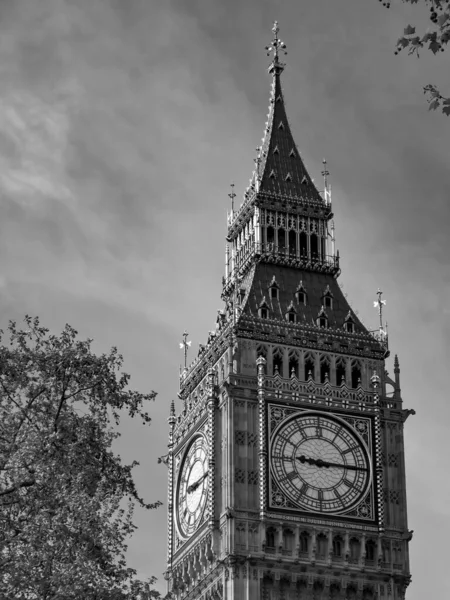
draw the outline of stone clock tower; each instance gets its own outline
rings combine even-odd
[[[280,79],[284,66],[280,59],[284,48],[275,23],[273,41],[267,49],[273,56],[269,70],[272,80],[269,115],[251,183],[239,208],[229,213],[223,296],[225,305],[196,360],[181,373],[179,413],[173,402],[169,420],[168,585],[175,599],[208,600],[403,599],[410,579],[407,517],[403,428],[410,411],[402,408],[398,360],[395,356],[393,378],[384,368],[389,353],[387,335],[381,323],[382,296],[379,292],[380,329],[369,332],[349,305],[339,285],[339,252],[335,252],[332,204],[324,165],[324,193],[319,193],[305,167],[292,136],[286,113]]]

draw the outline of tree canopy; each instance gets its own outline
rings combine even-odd
[[[144,394],[128,389],[129,375],[121,372],[123,358],[114,347],[109,353],[96,356],[91,349],[91,340],[79,341],[76,330],[67,325],[59,336],[53,335],[35,319],[27,317],[24,330],[11,321],[8,329],[9,343],[4,343],[5,333],[0,331],[0,597],[5,600],[57,600],[61,599],[106,600],[148,599],[160,596],[152,587],[154,579],[139,581],[134,570],[128,567],[125,559],[126,541],[133,531],[133,508],[137,505],[150,509],[157,508],[161,502],[147,503],[139,496],[131,471],[137,462],[125,466],[112,449],[113,441],[120,435],[117,430],[121,415],[127,414],[149,424],[151,419],[146,410],[148,403],[155,398],[155,392]]]
[[[396,47],[395,54],[407,49],[408,54],[414,54],[418,57],[421,50],[426,49],[430,51],[435,55],[446,50],[450,37],[450,0],[401,0],[411,4],[424,4],[430,9],[429,20],[431,24],[425,33],[417,33],[415,27],[411,25],[406,26],[402,35],[397,42]],[[435,84],[427,84],[424,88],[424,92],[427,96],[430,110],[441,109],[444,114],[450,116],[450,97],[443,96]],[[390,8],[391,4],[391,0],[380,0],[385,8]]]

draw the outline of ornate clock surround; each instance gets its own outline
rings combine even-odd
[[[173,537],[174,535],[174,549],[175,553],[183,548],[191,540],[192,536],[205,527],[209,517],[211,488],[214,484],[214,472],[208,473],[205,486],[206,494],[205,506],[202,510],[202,514],[193,531],[186,533],[180,526],[178,511],[178,505],[180,481],[179,480],[186,460],[197,439],[202,439],[206,455],[206,463],[208,470],[210,467],[210,446],[209,425],[206,416],[201,422],[174,450],[174,471],[173,475],[174,487],[174,495],[175,503]]]
[[[274,402],[269,402],[267,408],[267,425],[266,448],[268,458],[267,471],[268,484],[266,501],[268,509],[272,512],[285,514],[289,512],[300,516],[309,516],[313,515],[325,520],[336,520],[353,521],[370,525],[377,523],[376,478],[375,441],[375,418],[371,415],[354,414],[349,412],[318,410],[309,407],[291,406]],[[273,461],[273,440],[279,427],[296,417],[302,417],[310,415],[341,424],[349,432],[349,436],[357,438],[367,457],[369,472],[369,480],[365,485],[364,493],[358,502],[352,503],[348,510],[342,508],[332,512],[309,510],[294,503],[287,493],[279,484],[274,476]]]

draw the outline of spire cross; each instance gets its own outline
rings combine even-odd
[[[386,301],[381,299],[382,293],[384,292],[382,292],[379,287],[377,293],[378,297],[378,301],[374,301],[374,307],[379,309],[378,310],[380,321],[380,331],[384,330],[383,329],[382,316],[382,308],[385,304],[386,306]]]
[[[279,39],[278,35],[279,31],[278,23],[279,22],[275,21],[272,30],[273,34],[273,38],[270,46],[266,46],[267,56],[270,56],[271,53],[273,53],[273,62],[271,68],[277,72],[274,68],[276,67],[282,70],[284,66],[283,64],[279,62],[279,53],[280,51],[287,55],[286,44]]]
[[[184,349],[184,367],[186,370],[187,366],[187,353],[188,349],[191,345],[192,341],[187,341],[188,333],[186,329],[183,334],[183,340],[180,344],[179,343],[180,349]]]
[[[236,196],[234,189],[235,184],[233,183],[230,184],[231,188],[231,193],[228,194],[231,200],[231,204],[232,212],[234,211],[234,199]]]

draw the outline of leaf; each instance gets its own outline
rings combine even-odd
[[[442,108],[442,111],[446,116],[450,116],[450,106],[446,106]]]
[[[440,99],[436,98],[430,102],[429,105],[428,110],[436,110],[439,106],[439,100]]]
[[[444,13],[438,16],[437,21],[439,26],[442,27],[444,27],[443,26],[449,18],[449,13],[445,13],[444,11]]]
[[[407,38],[403,37],[401,39],[400,37],[398,41],[397,42],[397,46],[402,46],[400,47],[405,48],[409,45],[410,41]]]
[[[442,45],[438,42],[434,40],[432,41],[431,41],[429,45],[429,49],[435,54],[440,50],[441,46]]]
[[[407,26],[404,30],[404,35],[413,35],[415,32],[415,27],[410,26],[412,25],[407,25]]]

